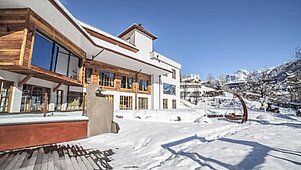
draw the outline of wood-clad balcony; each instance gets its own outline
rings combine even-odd
[[[66,85],[79,86],[83,86],[84,64],[86,53],[42,18],[28,8],[22,9],[1,9],[0,12],[0,69],[26,75],[31,75],[34,77],[58,83],[62,83]],[[60,74],[58,71],[54,71],[50,69],[46,69],[37,65],[34,65],[32,56],[33,57],[35,38],[37,32],[41,33],[54,42],[56,46],[61,46],[68,50],[70,59],[70,54],[79,58],[81,65],[77,71],[71,75]],[[64,63],[57,63],[57,65],[61,65]],[[38,56],[42,58],[44,56]]]

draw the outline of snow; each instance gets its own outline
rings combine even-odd
[[[130,120],[152,121],[159,122],[170,122],[174,123],[175,122],[179,122],[178,117],[181,119],[180,122],[192,122],[198,118],[204,115],[204,110],[200,109],[193,109],[189,110],[185,109],[178,109],[176,113],[174,110],[139,110],[134,112],[132,111],[115,111],[115,115],[120,116],[121,116],[125,119]]]
[[[121,43],[125,44],[134,48],[136,48],[135,46],[124,40],[108,33],[103,31],[88,24],[81,21],[77,20],[82,26],[94,31],[99,33],[110,38],[115,40]]]
[[[232,74],[230,74],[226,75],[226,79],[227,83],[231,83],[242,82],[246,81],[247,78],[250,73],[250,72],[245,69],[239,69],[239,70]]]
[[[206,110],[201,108],[197,109],[164,110],[126,111],[118,111],[115,115],[115,121],[119,124],[121,129],[118,134],[104,134],[89,138],[72,142],[81,144],[85,148],[94,148],[102,150],[111,148],[115,153],[111,158],[110,164],[116,169],[220,169],[300,169],[301,163],[301,155],[300,151],[301,145],[301,118],[291,114],[260,112],[262,111],[249,110],[249,114],[250,120],[244,124],[228,121],[222,118],[208,118],[203,116]],[[210,108],[211,111],[221,114],[224,113],[225,109]],[[175,121],[178,116],[182,119],[179,121]]]
[[[77,111],[73,112],[57,112],[47,113],[47,116],[45,117],[44,118],[42,113],[34,113],[16,114],[0,115],[0,125],[24,124],[41,123],[59,122],[78,121],[86,121],[90,120],[85,116],[81,116],[81,111]]]

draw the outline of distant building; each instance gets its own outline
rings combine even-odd
[[[246,83],[243,81],[241,82],[229,82],[225,84],[228,88],[232,89],[236,89],[241,87]]]
[[[188,75],[183,75],[181,76],[180,91],[180,95],[181,99],[184,99],[193,103],[195,103],[202,94],[200,90],[202,87],[200,78],[199,74],[192,74]]]
[[[199,74],[191,74],[189,75],[182,75],[181,78],[181,82],[190,83],[194,82],[197,83],[201,82]]]

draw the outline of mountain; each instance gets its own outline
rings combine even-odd
[[[251,72],[248,71],[244,69],[240,69],[234,73],[232,74],[227,74],[225,78],[227,83],[244,82],[246,81],[248,76],[251,74],[255,76],[256,77],[262,77],[260,76],[265,75],[269,78],[278,81],[276,82],[281,82],[285,81],[288,77],[295,76],[296,76],[299,78],[301,78],[301,60],[296,60],[274,67],[273,67],[266,69],[259,69],[255,71]]]
[[[239,70],[232,74],[230,74],[226,75],[225,80],[226,78],[226,82],[242,82],[246,81],[247,78],[250,73],[250,72],[244,69],[239,69]]]
[[[301,78],[301,60],[295,60],[279,66],[277,67],[276,67],[268,72],[269,77],[278,81],[278,82],[282,82],[286,80],[288,77],[297,76],[299,78]]]

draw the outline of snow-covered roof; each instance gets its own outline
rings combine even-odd
[[[181,64],[180,64],[173,60],[167,57],[166,57],[163,55],[155,51],[150,55],[152,55],[152,59],[155,59],[164,63],[171,66],[176,68],[181,69]]]
[[[151,40],[156,40],[157,38],[157,36],[150,32],[145,30],[145,29],[139,24],[134,23],[126,29],[121,33],[117,36],[120,37],[120,38],[127,34],[133,30],[137,29],[138,30],[145,34],[151,38],[153,39]]]
[[[85,28],[87,28],[98,33],[110,38],[114,40],[129,46],[138,50],[134,45],[120,38],[108,33],[97,28],[81,21],[77,20],[80,24],[82,26]]]

